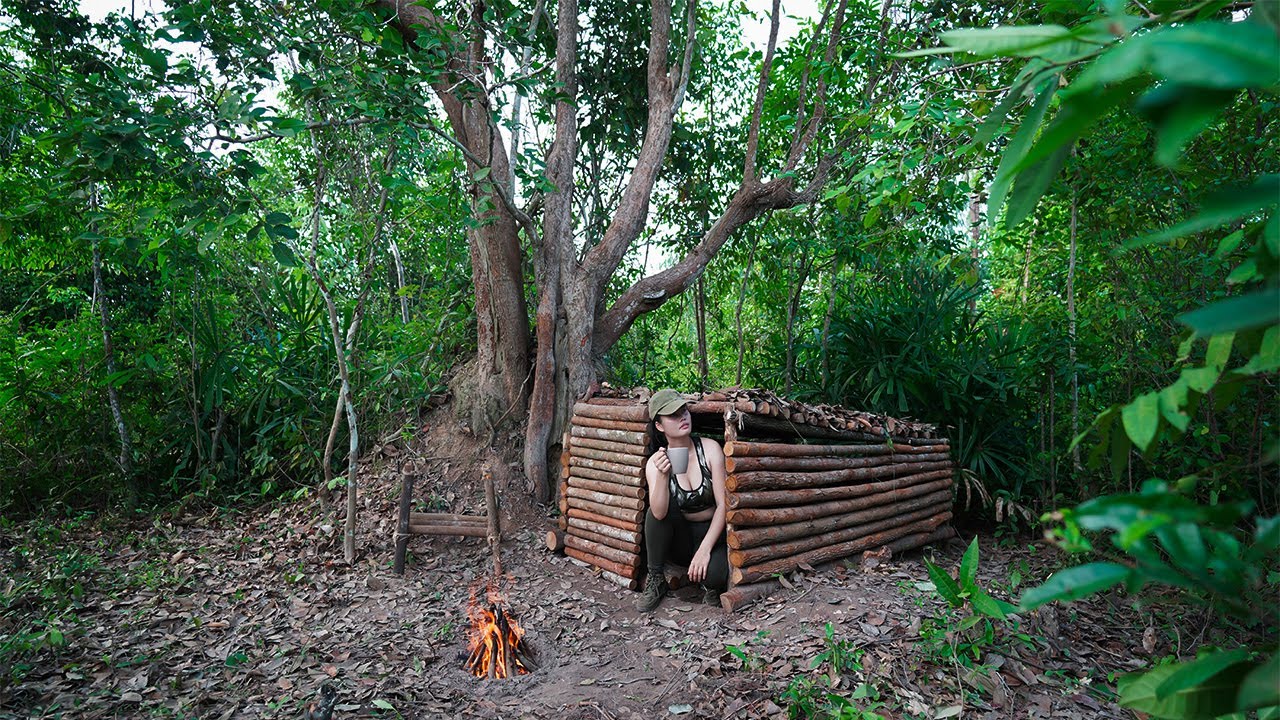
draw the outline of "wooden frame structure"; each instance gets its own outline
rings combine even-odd
[[[732,389],[687,397],[696,433],[721,439],[725,451],[730,589],[721,595],[724,608],[731,611],[777,586],[776,576],[886,547],[898,553],[955,535],[950,526],[954,469],[949,442],[933,426],[827,406],[812,406],[782,399],[766,391]],[[599,568],[604,577],[628,589],[637,589],[643,576],[643,527],[647,493],[643,473],[647,440],[647,397],[595,397],[576,403],[569,431],[564,435],[560,486],[561,534],[553,533],[547,544],[578,561]]]
[[[483,476],[486,504],[486,515],[476,515],[411,512],[413,477],[402,467],[400,474],[402,486],[395,543],[394,572],[399,575],[404,574],[409,539],[414,535],[439,535],[461,537],[485,537],[492,549],[496,578],[502,574],[500,554],[501,530],[499,507],[492,474],[488,469],[484,470]]]

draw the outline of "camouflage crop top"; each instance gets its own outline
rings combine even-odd
[[[686,490],[681,487],[674,472],[669,472],[669,488],[671,500],[683,513],[691,514],[703,511],[716,506],[711,472],[706,459],[701,438],[693,438],[698,465],[701,471],[702,479],[700,486],[693,490]]]

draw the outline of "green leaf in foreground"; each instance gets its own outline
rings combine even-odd
[[[1020,604],[1023,609],[1031,610],[1053,601],[1070,602],[1107,589],[1127,579],[1131,573],[1131,569],[1118,563],[1100,562],[1070,568],[1057,572],[1041,585],[1027,590],[1023,595]]]
[[[1235,709],[1236,690],[1241,681],[1241,675],[1248,665],[1237,664],[1228,668],[1201,684],[1192,686],[1162,699],[1157,696],[1157,689],[1188,665],[1171,663],[1159,666],[1147,672],[1121,676],[1116,682],[1121,704],[1127,708],[1147,713],[1157,718],[1192,720],[1200,719],[1209,720],[1231,712]]]
[[[1271,326],[1280,321],[1280,287],[1269,287],[1253,293],[1221,301],[1180,316],[1179,321],[1189,326],[1202,336],[1207,336],[1247,329]]]

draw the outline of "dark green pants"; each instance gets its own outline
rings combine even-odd
[[[659,578],[663,577],[663,569],[666,562],[687,566],[710,529],[710,521],[689,521],[676,508],[671,508],[665,518],[659,521],[650,510],[646,510],[645,527],[645,545],[648,558],[648,568],[651,577]],[[702,583],[705,587],[721,591],[727,589],[728,575],[727,547],[723,532],[712,549],[706,576]]]

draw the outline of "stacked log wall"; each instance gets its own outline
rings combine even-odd
[[[646,494],[643,472],[646,441],[647,411],[639,401],[625,404],[593,398],[575,404],[570,429],[564,437],[562,459],[561,503],[564,552],[573,560],[600,569],[605,577],[628,589],[637,589],[642,578],[641,555]]]

